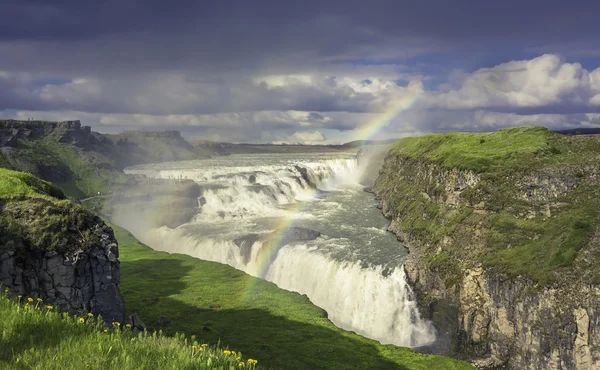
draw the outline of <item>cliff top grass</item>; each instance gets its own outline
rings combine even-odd
[[[124,229],[113,226],[119,245],[121,268],[121,290],[128,311],[137,313],[152,330],[161,329],[169,336],[177,332],[195,336],[200,340],[211,345],[221,342],[250,355],[264,366],[276,369],[384,369],[389,370],[428,369],[474,369],[469,364],[446,357],[420,354],[406,348],[382,344],[336,327],[328,320],[325,312],[311,303],[306,296],[278,288],[275,284],[253,277],[226,265],[197,259],[186,255],[155,251],[143,245]]]
[[[598,159],[593,156],[583,156],[581,151],[589,151],[600,155],[600,147],[584,140],[573,140],[573,136],[560,135],[552,132],[546,128],[537,126],[525,126],[514,128],[502,129],[495,132],[470,133],[462,132],[431,134],[420,137],[404,138],[394,145],[391,153],[414,159],[421,159],[438,163],[448,168],[454,168],[484,172],[496,171],[505,172],[559,163],[576,163],[591,162]]]
[[[79,248],[86,250],[96,242],[95,238],[91,229],[102,222],[99,218],[83,208],[64,199],[64,195],[59,188],[28,173],[9,170],[0,169],[0,251],[10,250],[19,253],[25,253],[52,250],[62,252]]]

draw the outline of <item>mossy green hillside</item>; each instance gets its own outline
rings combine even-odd
[[[33,165],[33,172],[42,177],[51,181],[63,189],[67,195],[76,198],[95,195],[99,192],[105,193],[127,182],[127,176],[121,171],[106,163],[96,163],[94,152],[86,152],[82,149],[71,145],[58,142],[54,137],[49,136],[33,141],[20,141],[20,146],[16,154],[22,161]]]
[[[511,276],[524,276],[543,284],[554,282],[561,273],[569,272],[583,249],[588,247],[599,225],[600,189],[596,174],[600,153],[600,142],[597,136],[566,136],[553,133],[542,127],[524,127],[488,133],[451,133],[427,135],[419,138],[409,138],[399,141],[390,152],[376,186],[376,190],[388,204],[399,230],[406,232],[424,245],[424,260],[429,266],[442,272],[449,286],[460,280],[461,268],[482,264],[492,270]],[[528,176],[540,178],[538,187],[565,187],[569,189],[540,200],[528,200],[519,184]],[[446,197],[457,189],[447,189],[451,169],[461,170],[463,174],[472,173],[480,179],[471,186],[461,189],[458,201],[448,204]],[[578,272],[593,280],[600,278],[593,266],[600,258],[599,253],[589,253],[577,263]]]
[[[253,364],[253,359],[246,354],[229,352],[226,347],[214,346],[206,346],[194,339],[181,336],[168,337],[156,332],[146,336],[136,333],[125,327],[106,328],[101,320],[92,316],[77,317],[58,313],[53,307],[42,302],[27,302],[27,298],[7,297],[0,285],[0,346],[0,369],[36,369],[43,370],[82,369],[116,369],[131,370],[144,369],[148,370],[163,369],[212,369],[216,370],[245,369],[261,369],[260,364]]]
[[[145,246],[132,237],[127,231],[115,226],[115,234],[119,242],[122,280],[121,289],[128,311],[135,312],[153,329],[161,329],[168,334],[179,332],[188,335],[195,335],[201,340],[211,344],[224,343],[258,359],[260,364],[281,369],[473,369],[469,364],[444,357],[420,354],[409,349],[382,344],[336,327],[328,320],[325,311],[311,304],[306,296],[280,289],[274,284],[251,276],[223,264],[199,260],[188,256],[155,251]]]

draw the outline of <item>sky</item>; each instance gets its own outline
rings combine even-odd
[[[152,0],[56,1],[3,0],[0,4],[0,118],[60,120],[78,119],[98,132],[112,133],[128,130],[180,130],[186,138],[236,142],[340,143],[361,139],[384,139],[444,131],[487,131],[522,125],[541,125],[554,129],[600,126],[600,1],[511,0],[497,1],[470,0],[368,1],[343,0],[163,1]]]

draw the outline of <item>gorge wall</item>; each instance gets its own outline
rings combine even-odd
[[[596,138],[561,137],[539,129],[486,134],[464,134],[474,136],[465,146],[465,136],[432,135],[399,143],[387,156],[375,186],[384,213],[391,221],[390,228],[410,251],[405,267],[409,281],[415,287],[424,314],[434,321],[440,333],[440,350],[466,358],[485,368],[536,369],[596,369],[600,366],[600,289],[596,268],[600,251],[600,232],[598,226],[598,199],[600,184],[599,144]],[[504,156],[490,157],[481,146],[499,144],[506,149],[523,138],[528,142],[533,137],[540,136],[539,148],[520,152],[522,146],[516,146]]]

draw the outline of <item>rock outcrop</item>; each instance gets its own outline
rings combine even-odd
[[[19,200],[0,199],[0,281],[3,290],[8,289],[10,295],[34,299],[41,298],[45,304],[53,305],[60,311],[90,312],[96,315],[100,315],[109,323],[115,321],[123,322],[124,316],[124,303],[121,297],[119,288],[120,278],[118,245],[111,228],[104,224],[101,220],[67,201],[54,202],[46,199],[26,198]]]
[[[410,251],[405,264],[408,280],[415,289],[424,315],[434,321],[440,335],[441,352],[469,359],[482,368],[533,369],[573,369],[590,370],[600,368],[600,288],[595,266],[600,248],[600,231],[595,223],[598,210],[597,199],[600,188],[600,165],[588,163],[557,165],[538,165],[513,171],[500,169],[478,171],[466,168],[450,168],[437,162],[404,154],[400,151],[391,151],[386,159],[374,189],[381,201],[382,212],[392,221],[389,228]],[[531,244],[537,240],[545,241],[534,249]],[[533,259],[526,253],[540,253]],[[566,249],[573,242],[573,251]],[[540,266],[535,269],[521,266]]]

